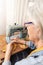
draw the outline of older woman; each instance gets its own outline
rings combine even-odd
[[[28,57],[22,60],[15,63],[15,65],[43,65],[43,27],[41,23],[41,19],[40,16],[38,15],[39,14],[39,11],[37,11],[37,13],[36,12],[37,5],[35,3],[34,8],[33,7],[31,9],[29,9],[30,11],[31,12],[31,10],[34,12],[34,14],[33,13],[30,13],[33,14],[33,16],[31,14],[32,18],[31,18],[33,22],[32,24],[28,24],[26,25],[28,30],[29,38],[30,40],[33,41],[35,46],[36,46],[36,50],[33,51],[33,52],[31,52],[31,54],[29,56],[27,56]],[[7,45],[7,50],[5,55],[5,60],[4,60],[4,63],[2,65],[11,65],[10,58],[11,57],[12,49],[13,49],[13,43],[16,42],[18,43],[19,42],[20,43],[26,44],[29,45],[29,43],[23,40],[20,40],[20,39],[16,39],[11,42],[10,44]],[[36,5],[36,6],[35,5]],[[34,8],[35,8],[35,9]],[[38,9],[37,9],[38,10]],[[37,15],[37,16],[36,16]]]

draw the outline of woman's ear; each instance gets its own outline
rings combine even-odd
[[[40,27],[37,27],[37,31],[38,37],[41,37],[41,31]]]

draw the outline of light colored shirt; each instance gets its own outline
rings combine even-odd
[[[16,62],[15,65],[43,65],[43,51],[38,51],[40,52],[37,52],[31,55],[32,56],[27,56],[26,58],[21,60],[21,61]],[[11,62],[9,61],[4,61],[2,65],[11,65]]]
[[[15,65],[43,65],[43,46],[40,50],[40,51],[34,52],[34,53],[21,60],[15,63]],[[2,65],[11,65],[11,62],[9,61],[4,61]],[[36,51],[38,49],[34,50]]]

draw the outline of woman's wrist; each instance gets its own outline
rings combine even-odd
[[[10,56],[5,56],[4,62],[5,61],[10,61]]]
[[[9,43],[7,46],[6,52],[5,55],[5,61],[11,60],[10,59],[10,58],[12,54],[13,46]]]
[[[11,54],[9,51],[6,51],[5,57],[5,61],[6,61],[10,60]]]

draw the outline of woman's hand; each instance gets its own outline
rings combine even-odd
[[[5,61],[6,61],[10,60],[10,56],[11,57],[14,44],[14,43],[18,43],[25,44],[25,41],[23,39],[15,38],[17,39],[12,39],[10,43],[7,44],[6,52],[5,57]]]
[[[16,38],[11,39],[15,41],[15,43],[25,44],[26,41],[22,39],[18,38],[14,39]]]
[[[16,43],[25,44],[25,40],[18,38],[16,39]]]
[[[5,60],[6,61],[10,60],[10,56],[11,57],[14,44],[16,41],[17,40],[12,40],[9,44],[8,42],[6,49]]]

